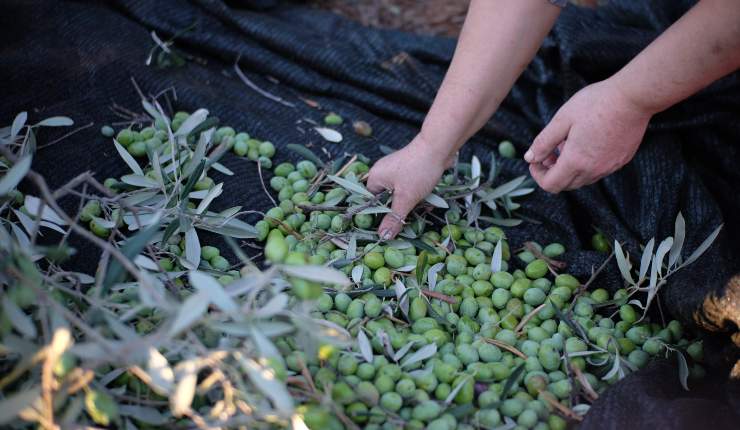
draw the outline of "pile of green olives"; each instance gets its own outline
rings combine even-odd
[[[376,229],[382,215],[352,215],[320,206],[328,202],[339,207],[350,193],[334,185],[314,186],[318,168],[310,161],[278,164],[269,183],[279,202],[255,225],[260,239],[265,241],[264,255],[271,264],[331,264],[352,277],[354,287],[347,291],[334,290],[312,282],[291,279],[293,295],[316,304],[313,315],[346,329],[359,343],[352,348],[309,357],[292,339],[279,339],[276,344],[286,360],[287,371],[300,375],[305,364],[317,386],[356,424],[367,429],[458,429],[493,428],[510,423],[517,429],[564,429],[569,424],[553,403],[570,408],[572,395],[588,389],[598,393],[628,374],[646,366],[652,359],[676,350],[685,351],[691,360],[690,377],[702,377],[702,343],[688,341],[678,320],[663,326],[642,319],[640,309],[629,303],[629,295],[623,288],[611,294],[603,288],[583,290],[581,281],[569,273],[560,273],[548,263],[567,254],[560,242],[542,246],[532,241],[527,249],[513,252],[502,227],[472,228],[453,209],[444,214],[449,223],[440,229],[417,230],[419,241],[358,241],[355,258],[347,259],[347,250],[334,238]],[[310,428],[344,428],[341,420],[320,404],[303,404],[305,421]],[[367,163],[357,162],[344,172],[345,177],[356,178],[368,171]],[[360,348],[359,332],[363,332],[372,351],[372,358]],[[492,258],[497,245],[501,250],[500,270],[492,270]],[[405,284],[404,309],[394,291],[398,282]],[[422,360],[407,361],[414,353],[434,351]],[[417,269],[427,277],[422,286],[416,285]]]

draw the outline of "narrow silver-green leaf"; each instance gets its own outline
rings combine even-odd
[[[437,207],[438,208],[448,209],[449,208],[449,204],[441,197],[436,194],[432,193],[431,193],[424,198],[425,201],[433,206]]]
[[[351,192],[360,194],[370,198],[374,197],[364,186],[360,184],[338,176],[332,175],[327,175],[327,179],[328,178],[342,187]]]
[[[396,363],[404,357],[416,343],[417,342],[412,340],[408,342],[400,349],[394,354],[393,359]]]
[[[234,313],[238,311],[238,306],[234,301],[224,290],[220,283],[213,277],[203,272],[197,271],[191,271],[189,274],[189,280],[191,285],[200,291],[206,292],[211,303],[212,303],[222,310],[228,313]]]
[[[178,129],[174,134],[177,137],[186,136],[205,120],[208,115],[208,110],[201,108],[192,113],[181,125]]]
[[[502,268],[503,257],[502,252],[502,244],[503,240],[498,240],[494,249],[492,256],[491,265],[491,269],[493,273],[500,272]]]
[[[680,212],[679,212],[675,221],[674,234],[674,241],[669,253],[668,266],[670,268],[676,265],[679,261],[685,238],[685,222],[684,218]]]
[[[302,266],[281,266],[280,270],[287,275],[299,278],[326,284],[336,284],[344,287],[352,284],[345,274],[335,269],[326,266],[308,265]]]
[[[645,278],[648,272],[649,267],[653,257],[653,252],[655,241],[653,237],[647,244],[644,249],[641,259],[638,282],[642,282]]]
[[[208,308],[209,304],[208,294],[204,291],[198,291],[186,299],[180,307],[174,320],[169,330],[170,336],[174,336],[189,327],[203,316]]]
[[[31,319],[6,295],[6,296],[2,298],[2,302],[5,315],[13,327],[26,338],[31,339],[36,338],[37,332],[36,328]]]
[[[343,138],[341,133],[333,129],[324,127],[314,127],[314,130],[325,140],[332,143],[337,143],[342,142]]]
[[[689,374],[689,370],[687,362],[682,352],[676,351],[677,358],[679,371],[679,381],[684,389],[684,390],[689,391],[689,388],[687,383]]]
[[[621,274],[624,279],[631,284],[635,284],[631,273],[631,265],[623,252],[622,247],[616,239],[614,245],[614,250],[617,263]]]
[[[712,244],[718,235],[723,226],[723,224],[715,229],[702,243],[697,249],[693,251],[691,255],[682,263],[681,268],[693,262],[701,256]]]
[[[30,169],[32,157],[30,154],[19,159],[17,163],[10,168],[0,180],[0,196],[6,195],[9,192],[17,187],[17,186],[26,175]]]
[[[74,124],[74,121],[70,118],[63,116],[54,116],[56,117],[51,117],[43,120],[36,124],[36,126],[54,127],[65,126],[70,126]]]
[[[272,369],[266,367],[251,359],[247,358],[239,357],[242,367],[245,371],[252,382],[265,396],[269,398],[275,407],[286,416],[290,415],[293,411],[294,404],[292,398],[287,390],[277,377]]]
[[[16,115],[13,122],[11,126],[10,135],[10,141],[13,142],[15,138],[20,132],[20,131],[26,123],[27,119],[27,112],[23,111]]]
[[[119,143],[114,138],[114,145],[117,151],[121,157],[131,170],[135,174],[143,176],[144,174],[140,166],[126,149]]]
[[[13,422],[23,410],[33,405],[41,396],[41,390],[40,386],[35,386],[29,389],[11,394],[7,392],[7,396],[0,400],[0,424],[4,425]]]
[[[407,367],[413,364],[427,359],[435,355],[437,351],[437,347],[435,343],[431,343],[419,349],[409,356],[402,362],[401,367]]]
[[[359,349],[362,356],[365,361],[372,364],[373,358],[373,354],[372,347],[363,329],[358,330],[357,339]]]
[[[185,260],[187,260],[193,268],[197,268],[200,263],[201,248],[198,236],[195,228],[191,227],[185,232],[185,242],[186,246],[185,253]]]

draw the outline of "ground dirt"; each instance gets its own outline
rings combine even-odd
[[[470,0],[308,0],[314,7],[326,9],[360,22],[365,25],[375,27],[396,29],[431,35],[442,35],[456,37],[460,32]],[[572,3],[589,6],[594,6],[598,3],[602,3],[606,0],[577,0]]]

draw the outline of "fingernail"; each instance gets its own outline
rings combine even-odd
[[[528,151],[524,154],[524,157],[525,161],[530,162],[531,162],[534,156],[534,155],[531,149],[530,150],[526,150]]]
[[[391,237],[391,231],[388,229],[386,229],[381,232],[381,238],[384,240],[389,240]]]

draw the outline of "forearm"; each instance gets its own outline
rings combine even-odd
[[[702,0],[667,30],[612,78],[621,92],[636,105],[651,113],[657,113],[692,95],[716,80],[740,68],[740,3],[736,0]]]
[[[425,144],[441,156],[448,156],[455,153],[474,133],[482,127],[508,93],[518,77],[534,56],[558,16],[560,8],[552,5],[546,0],[472,0],[454,56],[448,71],[422,127],[420,135]]]

